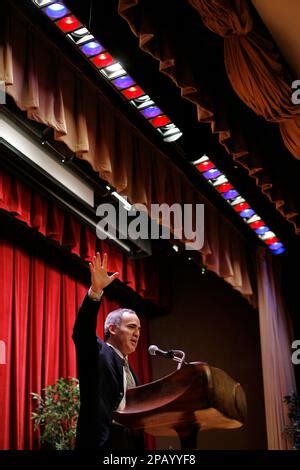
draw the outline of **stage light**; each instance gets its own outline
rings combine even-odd
[[[272,245],[274,243],[279,242],[278,238],[276,237],[272,237],[266,240],[265,241],[266,244],[268,245]]]
[[[230,183],[223,183],[221,184],[217,186],[216,185],[216,190],[221,193],[225,193],[234,188],[233,187]]]
[[[233,205],[234,210],[237,212],[241,212],[246,209],[249,209],[250,207],[248,203],[244,202],[243,202],[241,203],[240,203]]]
[[[230,200],[230,204],[234,209],[235,207],[235,205],[240,204],[246,202],[244,198],[242,196],[238,195],[231,201]]]
[[[105,52],[101,53],[102,54],[97,55],[91,59],[95,66],[99,68],[108,67],[106,66],[111,65],[114,59],[113,58],[109,53]]]
[[[72,42],[78,46],[83,44],[89,41],[95,40],[94,36],[84,27],[81,28],[69,34],[67,34],[67,38],[69,38]]]
[[[270,245],[269,246],[270,249],[276,251],[283,248],[283,244],[280,242],[275,242]]]
[[[228,180],[225,174],[221,173],[214,163],[207,155],[204,155],[192,163],[207,181],[213,186],[224,199],[228,202],[235,212],[239,214],[243,220],[271,250],[273,254],[280,254],[286,251],[283,245],[276,236],[259,216],[255,212],[248,203],[238,192]]]
[[[55,20],[59,19],[65,16],[69,13],[70,13],[68,9],[67,9],[65,5],[59,2],[55,2],[42,10],[50,19]]]
[[[148,95],[144,95],[130,101],[130,102],[137,110],[141,110],[155,104],[154,101],[152,101]]]
[[[43,7],[49,5],[50,3],[54,3],[54,0],[33,0],[33,3],[37,5],[39,7]]]
[[[253,214],[254,216],[255,212],[254,210],[249,208],[250,209],[246,209],[240,212],[239,215],[243,218],[250,218]]]
[[[203,162],[198,164],[197,167],[197,169],[201,172],[205,172],[211,169],[215,168],[215,166],[213,162],[209,160],[207,160]]]
[[[104,49],[104,47],[97,41],[91,41],[80,47],[81,51],[88,57],[90,57],[101,53]]]
[[[261,220],[257,220],[259,221],[255,221],[249,224],[251,228],[255,230],[256,229],[258,229],[265,226],[265,223]]]
[[[183,135],[182,133],[173,123],[169,123],[164,126],[157,128],[157,130],[161,135],[164,141],[167,142],[172,142],[177,140]]]
[[[158,116],[151,120],[150,119],[151,124],[155,127],[160,127],[170,123],[170,119],[165,115],[160,115],[162,116]]]
[[[72,16],[67,16],[58,21],[57,22],[56,24],[60,29],[62,31],[65,33],[73,31],[77,29],[81,26],[82,26],[78,19],[76,17]]]
[[[153,118],[161,114],[162,113],[160,109],[156,106],[151,106],[141,111],[141,113],[145,118],[150,119],[148,118]]]
[[[148,94],[143,91],[127,73],[127,72],[119,63],[95,38],[85,26],[80,23],[74,15],[67,8],[62,1],[36,0],[32,0],[33,4],[47,15],[58,28],[71,42],[79,48],[89,62],[95,66],[100,74],[109,80],[110,84],[115,86],[118,92],[122,94],[128,101],[155,129],[161,136],[165,142],[173,142],[179,139],[182,135],[181,131],[158,107]],[[156,112],[154,108],[158,108],[160,113]],[[173,126],[169,128],[165,127],[169,124]]]
[[[211,168],[211,169],[203,173],[203,176],[207,179],[214,179],[221,175],[221,173],[218,169],[214,168]]]
[[[214,181],[210,183],[212,183],[214,187],[218,186],[224,183],[228,183],[228,181],[227,177],[223,174],[222,174]]]
[[[261,219],[256,213],[254,216],[249,219],[248,219],[247,223],[250,224],[254,223],[252,222],[260,221]]]
[[[221,194],[224,199],[228,201],[237,197],[239,194],[236,190],[232,189],[231,190],[224,192],[226,193]]]
[[[255,229],[255,233],[259,234],[257,235],[262,235],[270,230],[269,227],[265,226],[266,225],[263,225],[259,226],[259,227]],[[250,225],[252,229],[252,224]]]
[[[278,255],[279,255],[285,252],[286,251],[284,247],[282,247],[276,250],[272,251],[273,254]]]
[[[269,230],[269,231],[266,232],[262,235],[260,237],[263,241],[265,240],[276,236],[275,233]]]
[[[120,63],[117,62],[99,71],[108,79],[111,80],[115,78],[117,78],[123,75],[126,75],[127,72],[124,70]]]
[[[128,88],[134,84],[134,80],[128,75],[126,75],[116,79],[112,82],[117,88],[121,90],[127,88]]]
[[[147,96],[149,99],[148,95],[145,95],[145,93],[139,86],[135,85],[135,86],[130,87],[122,91],[122,93],[127,99],[135,101],[135,99],[140,97],[143,95]]]

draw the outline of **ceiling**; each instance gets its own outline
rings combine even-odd
[[[252,2],[271,34],[295,74],[295,78],[300,78],[300,40],[299,29],[300,7],[300,2],[297,0],[288,0],[283,2],[282,0],[252,0]]]
[[[284,145],[277,125],[266,121],[261,117],[256,115],[236,94],[229,83],[224,64],[224,43],[223,38],[209,30],[202,22],[199,16],[186,0],[171,1],[167,0],[163,2],[156,0],[151,1],[151,11],[157,16],[157,20],[166,35],[176,32],[176,36],[196,79],[201,87],[214,88],[216,105],[221,115],[223,109],[229,117],[232,127],[241,130],[257,168],[260,168],[258,179],[256,171],[251,172],[243,159],[234,159],[219,141],[218,133],[212,133],[209,123],[199,123],[196,106],[192,102],[182,97],[180,89],[170,77],[160,72],[158,60],[142,50],[139,46],[139,40],[133,33],[128,24],[118,13],[118,0],[103,2],[80,0],[76,2],[65,0],[65,3],[73,12],[122,64],[125,68],[169,116],[183,132],[183,137],[175,144],[160,144],[155,136],[127,109],[116,94],[103,85],[99,84],[117,106],[133,120],[135,125],[159,146],[182,168],[192,181],[211,201],[223,214],[242,230],[247,232],[245,225],[226,203],[210,189],[189,163],[205,153],[213,159],[219,168],[225,172],[235,186],[256,210],[277,233],[284,243],[291,246],[298,245],[299,239],[296,232],[300,226],[300,199],[299,183],[300,173],[300,162],[293,157]],[[264,28],[260,17],[252,6],[255,19]],[[288,42],[283,42],[284,32],[281,28],[281,42],[285,44],[280,50],[284,51]],[[281,214],[279,200],[284,202],[285,214]],[[250,238],[254,236],[249,229],[247,234]],[[271,36],[266,29],[265,34]],[[252,3],[262,3],[257,0]]]

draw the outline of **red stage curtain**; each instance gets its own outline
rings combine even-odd
[[[97,250],[108,253],[108,270],[112,272],[118,271],[120,274],[119,279],[142,296],[157,302],[158,298],[158,276],[152,277],[154,266],[149,266],[154,260],[133,260],[121,252],[116,246],[98,239],[93,231],[79,222],[76,218],[64,212],[48,200],[13,176],[1,170],[0,175],[0,209],[9,213],[35,231],[70,250],[70,255],[75,255],[86,261],[90,261]]]
[[[71,336],[76,312],[85,294],[87,287],[68,274],[59,270],[8,241],[0,240],[0,286],[2,294],[2,305],[0,319],[0,339],[5,345],[5,364],[0,364],[0,381],[1,385],[0,402],[0,420],[1,424],[0,449],[30,449],[38,447],[38,434],[33,431],[33,424],[30,417],[34,404],[29,393],[34,392],[40,393],[42,388],[53,383],[60,377],[76,376],[75,350]],[[147,354],[147,320],[141,317],[143,330],[141,340],[132,362],[142,382],[150,381],[149,364]],[[116,301],[112,302],[105,298],[100,310],[98,325],[98,335],[102,336],[105,313],[120,306]]]
[[[76,274],[50,264],[27,248],[22,247],[16,237],[5,236],[1,232],[0,247],[0,287],[2,295],[2,305],[0,317],[0,334],[1,348],[6,350],[1,356],[0,373],[0,421],[1,425],[0,440],[0,449],[27,449],[38,448],[38,433],[34,432],[31,417],[33,403],[29,393],[34,392],[41,393],[42,388],[53,383],[60,377],[76,376],[75,350],[71,336],[76,313],[88,287],[76,278]],[[85,259],[90,259],[98,245],[94,234],[85,227],[81,226],[72,216],[66,214],[12,176],[2,172],[0,176],[0,208],[13,215],[28,226],[53,240],[70,248],[70,256],[80,255]],[[120,272],[121,279],[139,293],[145,295],[147,283],[148,262],[129,260],[113,246],[101,242],[100,250],[107,252],[109,257],[109,270]],[[132,358],[132,363],[142,383],[150,381],[150,374],[147,347],[148,343],[147,320],[142,316],[141,321],[143,330],[141,339],[136,353]],[[110,311],[121,306],[118,302],[104,297],[98,319],[98,334],[103,338],[103,325],[106,314]],[[151,280],[149,296],[156,299],[155,277],[150,267]],[[151,448],[151,439],[147,444]]]

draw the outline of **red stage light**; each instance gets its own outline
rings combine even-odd
[[[234,188],[233,187],[230,183],[222,183],[224,184],[219,184],[221,185],[214,187],[216,188],[218,192],[224,193]]]
[[[249,224],[250,227],[255,230],[255,229],[259,228],[263,226],[266,226],[265,222],[261,220],[259,220],[254,222],[253,222]]]
[[[159,116],[158,116],[151,120],[150,119],[151,124],[155,127],[160,127],[165,125],[171,122],[169,118],[167,116],[163,115]]]
[[[79,21],[75,16],[67,16],[56,22],[56,24],[63,32],[68,33],[73,31],[81,27],[82,25]]]
[[[99,68],[102,68],[108,66],[112,63],[114,59],[113,58],[109,53],[105,52],[106,53],[102,53],[92,58],[92,62]]]
[[[215,165],[209,160],[206,161],[201,163],[196,166],[197,168],[200,172],[204,172],[213,168],[215,168]]]
[[[248,203],[244,202],[243,203],[235,204],[237,205],[232,205],[233,209],[237,212],[241,212],[246,209],[249,209],[250,207]]]
[[[132,86],[122,91],[123,95],[129,100],[137,98],[145,94],[145,92],[138,86]]]
[[[269,238],[265,240],[264,239],[265,244],[270,245],[276,242],[279,242],[279,239],[276,237],[271,237],[273,238]]]

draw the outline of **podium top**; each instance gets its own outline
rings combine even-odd
[[[238,428],[243,425],[246,415],[246,398],[242,386],[222,370],[201,362],[193,362],[185,365],[180,369],[160,379],[127,391],[126,396],[126,407],[121,412],[114,412],[114,420],[127,427],[141,429],[155,436],[171,436],[176,435],[175,429],[179,426],[197,426],[200,430],[217,429],[229,429]]]

